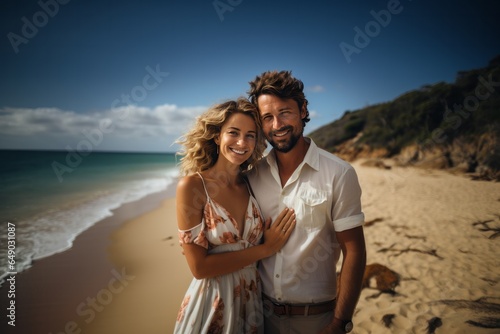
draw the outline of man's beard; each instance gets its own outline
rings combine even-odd
[[[282,153],[286,153],[293,149],[302,135],[303,131],[303,129],[300,133],[296,134],[293,131],[293,127],[289,126],[276,131],[273,131],[269,134],[267,139],[270,144],[275,150],[280,152]],[[275,138],[273,133],[286,131],[287,130],[291,130],[291,134],[290,139],[284,142],[276,142],[271,138]]]

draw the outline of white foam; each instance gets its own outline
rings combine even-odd
[[[93,198],[64,209],[47,212],[42,216],[25,221],[16,222],[16,266],[15,271],[19,273],[31,266],[33,260],[41,259],[66,250],[72,247],[74,241],[77,236],[101,220],[112,215],[112,211],[124,204],[138,200],[148,195],[165,190],[174,182],[178,175],[178,170],[170,170],[161,177],[156,177],[143,180],[132,181],[125,185],[123,189],[108,193],[95,193]],[[8,275],[6,248],[2,246],[0,250],[0,286],[3,282],[3,278]],[[2,244],[8,244],[4,240],[0,240]]]

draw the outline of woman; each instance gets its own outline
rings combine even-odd
[[[295,225],[294,210],[284,209],[273,224],[269,220],[264,224],[258,205],[244,176],[262,155],[265,145],[260,129],[260,117],[255,107],[242,97],[236,101],[229,101],[215,106],[197,118],[195,126],[179,143],[184,146],[180,168],[184,176],[178,183],[176,196],[177,202],[177,214],[180,243],[194,278],[183,300],[174,331],[176,333],[261,333],[263,324],[260,278],[257,273],[256,261],[275,254],[286,242]]]

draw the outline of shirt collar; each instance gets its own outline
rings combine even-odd
[[[319,171],[319,149],[312,139],[308,137],[303,137],[310,145],[302,163],[297,167],[300,168],[305,164],[307,164],[312,168],[317,171]],[[277,166],[275,151],[274,147],[265,157],[266,160],[269,166]]]

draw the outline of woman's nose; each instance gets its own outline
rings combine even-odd
[[[244,137],[240,137],[237,141],[237,144],[240,146],[245,146],[247,143],[245,138]]]

